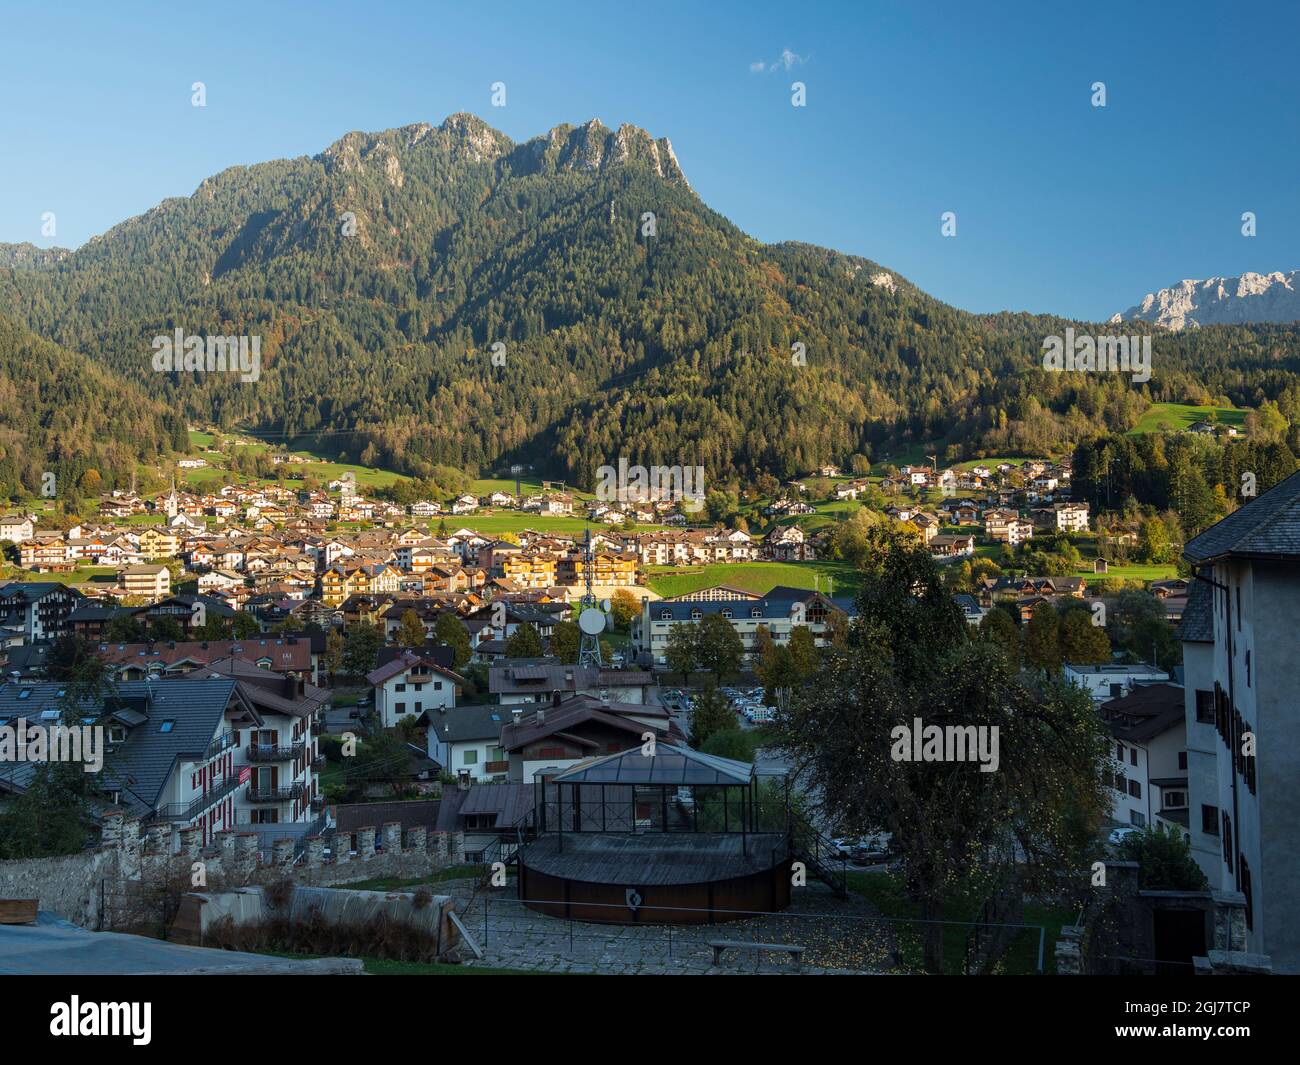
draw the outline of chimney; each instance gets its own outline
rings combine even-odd
[[[558,689],[552,692],[552,706],[557,707],[560,705],[561,699],[561,693]]]
[[[545,720],[545,708],[538,708],[536,712],[536,722],[539,724],[543,724]]]
[[[457,781],[457,786],[458,790],[466,791],[470,789],[471,783],[470,771],[465,769],[458,770]]]
[[[511,711],[513,724],[518,725],[521,721],[523,713],[521,709],[514,709]]]

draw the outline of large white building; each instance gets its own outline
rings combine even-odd
[[[1295,920],[1300,894],[1300,689],[1295,681],[1300,639],[1300,476],[1298,472],[1188,542],[1183,553],[1196,575],[1180,629],[1184,658],[1191,814],[1190,831],[1193,853],[1216,891],[1238,891],[1245,897],[1248,951],[1270,956],[1276,972],[1300,973],[1300,921]]]
[[[379,667],[365,678],[374,688],[375,708],[383,727],[392,728],[406,716],[416,721],[426,711],[455,707],[457,692],[464,679],[431,659],[414,652],[408,652]]]
[[[1183,838],[1188,836],[1187,757],[1184,730],[1183,689],[1174,685],[1159,683],[1139,687],[1126,695],[1102,703],[1099,710],[1115,745],[1112,753],[1117,765],[1113,786],[1112,818],[1121,825],[1137,827],[1157,827],[1174,831]]]

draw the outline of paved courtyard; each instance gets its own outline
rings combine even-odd
[[[793,958],[782,953],[726,951],[720,966],[713,966],[710,940],[739,940],[805,946],[802,971],[807,974],[898,973],[890,958],[895,926],[879,919],[862,898],[839,899],[819,885],[799,891],[789,910],[708,926],[628,925],[595,924],[545,916],[522,906],[514,896],[514,886],[476,893],[473,880],[442,882],[438,890],[454,895],[460,902],[460,918],[484,951],[484,959],[467,958],[467,964],[551,972],[627,974],[794,974]]]

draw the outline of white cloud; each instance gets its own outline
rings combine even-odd
[[[808,57],[800,55],[787,47],[783,49],[778,58],[770,62],[758,61],[750,63],[749,67],[750,73],[774,73],[780,70],[788,71],[798,65],[805,63]]]

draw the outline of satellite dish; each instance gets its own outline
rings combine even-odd
[[[605,629],[606,619],[603,612],[594,608],[586,608],[580,614],[578,623],[582,632],[589,635],[598,635]]]

